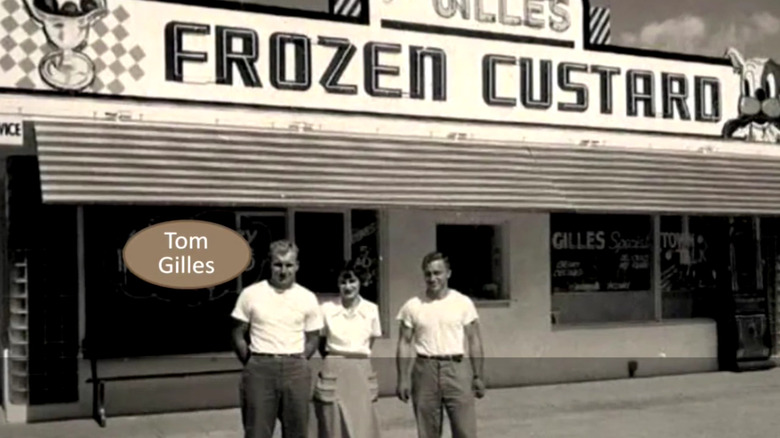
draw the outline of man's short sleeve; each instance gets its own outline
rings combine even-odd
[[[324,320],[321,307],[316,297],[313,293],[309,292],[307,297],[308,301],[307,310],[304,323],[304,331],[309,332],[322,330],[324,327]]]
[[[327,336],[328,334],[328,317],[327,319],[328,310],[327,303],[323,303],[320,307],[320,312],[322,316],[323,320],[323,326],[321,330],[320,331],[320,335],[323,336]]]
[[[400,322],[409,328],[414,328],[414,321],[413,317],[412,312],[411,300],[405,303],[399,311],[398,316],[397,314],[396,320]]]
[[[249,294],[247,289],[244,289],[239,295],[234,308],[231,314],[233,318],[246,323],[249,323],[251,318],[251,313],[249,303]]]
[[[379,313],[378,311],[378,307],[374,306],[373,308],[371,324],[371,336],[376,337],[382,337],[382,332]]]
[[[463,314],[463,325],[465,326],[470,324],[475,321],[479,318],[477,311],[472,299],[464,295],[463,300],[463,307],[464,305]]]

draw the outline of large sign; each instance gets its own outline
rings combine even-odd
[[[769,134],[758,136],[756,132],[772,131],[780,105],[775,88],[748,103],[742,95],[744,73],[761,68],[733,53],[734,66],[592,51],[584,49],[583,6],[581,0],[435,0],[421,3],[410,0],[372,0],[368,25],[197,7],[166,2],[131,0],[93,0],[60,4],[30,0],[5,0],[0,6],[8,13],[0,30],[0,66],[4,70],[0,83],[3,88],[42,89],[143,98],[222,103],[454,120],[470,123],[536,124],[775,139]]]

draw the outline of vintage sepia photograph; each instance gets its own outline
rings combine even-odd
[[[0,438],[767,438],[780,433],[780,224],[780,1],[761,0],[0,0]]]

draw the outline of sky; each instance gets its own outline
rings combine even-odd
[[[591,0],[592,6],[608,6],[611,11],[611,22],[612,44],[617,45],[721,57],[730,46],[737,48],[746,57],[768,57],[780,61],[780,0]]]

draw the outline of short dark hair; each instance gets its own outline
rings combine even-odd
[[[445,265],[448,270],[450,269],[450,263],[448,257],[442,253],[437,251],[428,253],[423,259],[421,266],[424,271],[427,266],[431,263],[435,261],[442,261]]]
[[[361,285],[364,283],[365,274],[364,269],[359,266],[356,262],[357,261],[353,259],[346,261],[339,273],[337,279],[338,283],[340,283],[346,279],[351,277],[357,278]]]

